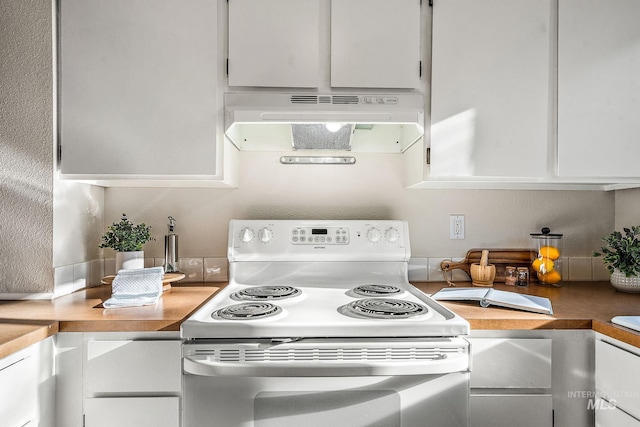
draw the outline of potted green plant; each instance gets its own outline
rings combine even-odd
[[[614,231],[608,236],[601,239],[608,244],[601,247],[601,252],[594,252],[593,255],[597,257],[602,256],[607,269],[611,272],[611,283],[617,290],[625,292],[640,292],[640,241],[637,239],[640,234],[640,226],[633,226],[630,228],[623,228],[624,234],[619,231]]]
[[[101,248],[110,248],[116,251],[116,273],[122,269],[127,269],[144,268],[144,252],[141,246],[150,241],[155,240],[151,235],[150,227],[143,223],[134,225],[123,212],[120,222],[108,226],[106,231],[102,238],[102,243],[98,246]]]

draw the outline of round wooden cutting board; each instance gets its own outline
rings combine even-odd
[[[169,290],[171,287],[171,282],[179,281],[185,277],[185,273],[166,273],[163,277],[163,292]],[[110,275],[102,278],[101,281],[102,284],[111,285],[113,281],[116,276],[114,275]]]

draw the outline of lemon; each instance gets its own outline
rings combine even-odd
[[[554,284],[558,283],[562,280],[561,275],[557,270],[555,270],[545,273],[538,273],[538,278],[541,282],[550,284]]]
[[[539,255],[542,257],[547,258],[551,260],[557,260],[560,256],[560,254],[559,249],[553,246],[544,246],[540,248]]]
[[[540,258],[536,258],[532,263],[532,266],[536,272],[541,273],[546,273],[550,272],[554,270],[554,263],[551,259],[543,257],[538,257]]]

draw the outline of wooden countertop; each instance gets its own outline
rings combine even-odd
[[[165,292],[157,306],[105,309],[100,304],[111,296],[111,288],[107,285],[87,289],[50,301],[36,300],[0,301],[0,358],[59,332],[178,331],[181,323],[226,284],[223,283],[174,284],[169,291]],[[640,315],[640,294],[619,293],[607,282],[564,282],[560,288],[534,285],[522,289],[500,284],[495,285],[496,289],[521,292],[550,298],[555,312],[552,316],[496,307],[481,308],[477,303],[442,302],[450,309],[469,321],[473,330],[591,329],[640,348],[640,333],[611,323],[610,318],[620,315]],[[413,284],[427,294],[431,294],[448,285],[444,282],[426,282]],[[457,287],[470,286],[469,282],[458,282]]]
[[[611,317],[623,315],[640,315],[640,294],[624,293],[616,291],[608,282],[565,282],[559,287],[552,287],[533,284],[525,288],[518,288],[497,283],[494,287],[497,289],[547,297],[552,301],[554,315],[545,315],[510,309],[494,307],[481,308],[478,303],[464,302],[442,302],[442,304],[469,321],[472,329],[483,330],[550,329],[592,329],[640,348],[640,333],[611,323]],[[428,282],[413,284],[428,295],[448,286],[445,282]],[[457,287],[471,286],[470,282],[456,282]]]
[[[30,345],[45,339],[50,336],[55,335],[58,331],[58,323],[54,321],[42,321],[42,322],[22,320],[5,320],[3,318],[0,322],[0,359],[5,357]]]
[[[178,331],[183,320],[188,317],[221,288],[219,284],[207,284],[173,284],[170,290],[165,292],[156,306],[104,309],[101,303],[111,296],[111,286],[105,285],[86,289],[52,300],[36,300],[0,301],[0,358],[58,332],[172,331]]]

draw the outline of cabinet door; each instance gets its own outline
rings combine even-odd
[[[551,388],[552,362],[552,339],[528,339],[470,338],[472,361],[470,384],[471,388],[512,388],[534,389]]]
[[[640,106],[640,26],[637,21],[640,16],[640,3],[636,0],[559,0],[558,69],[558,172],[561,177],[639,177],[638,159],[640,155],[640,145],[637,138],[640,133],[640,121],[637,117]]]
[[[32,348],[27,348],[0,360],[0,418],[2,426],[13,427],[20,427],[31,422],[35,423],[37,419],[38,361]]]
[[[596,340],[595,349],[596,353],[595,376],[595,384],[598,395],[606,398],[614,406],[624,411],[635,418],[640,419],[640,393],[638,385],[640,381],[640,356],[603,341]]]
[[[470,427],[511,427],[515,426],[522,427],[553,427],[552,395],[493,395],[470,395]]]
[[[593,400],[595,409],[595,427],[640,427],[640,421],[632,417],[618,408],[613,404],[602,399],[597,398]]]
[[[181,342],[177,340],[173,341],[118,340],[97,341],[87,341],[86,372],[86,393],[146,392],[144,393],[172,392],[179,393],[181,389]]]
[[[125,398],[102,398],[86,399],[84,404],[85,412],[85,427],[139,427],[143,426],[164,427],[180,427],[179,397],[127,397]]]
[[[420,2],[415,0],[331,0],[331,87],[382,88],[419,88],[420,79]]]
[[[543,177],[547,174],[548,153],[550,86],[550,23],[551,9],[549,0],[435,0],[433,6],[431,167],[431,176]]]
[[[187,5],[179,0],[61,0],[59,6],[59,100],[60,142],[62,150],[61,170],[66,176],[82,178],[145,177],[210,177],[216,173],[217,66],[217,2],[213,0],[190,0]]]
[[[300,87],[319,87],[319,26],[320,0],[230,0],[229,5],[229,86]]]

